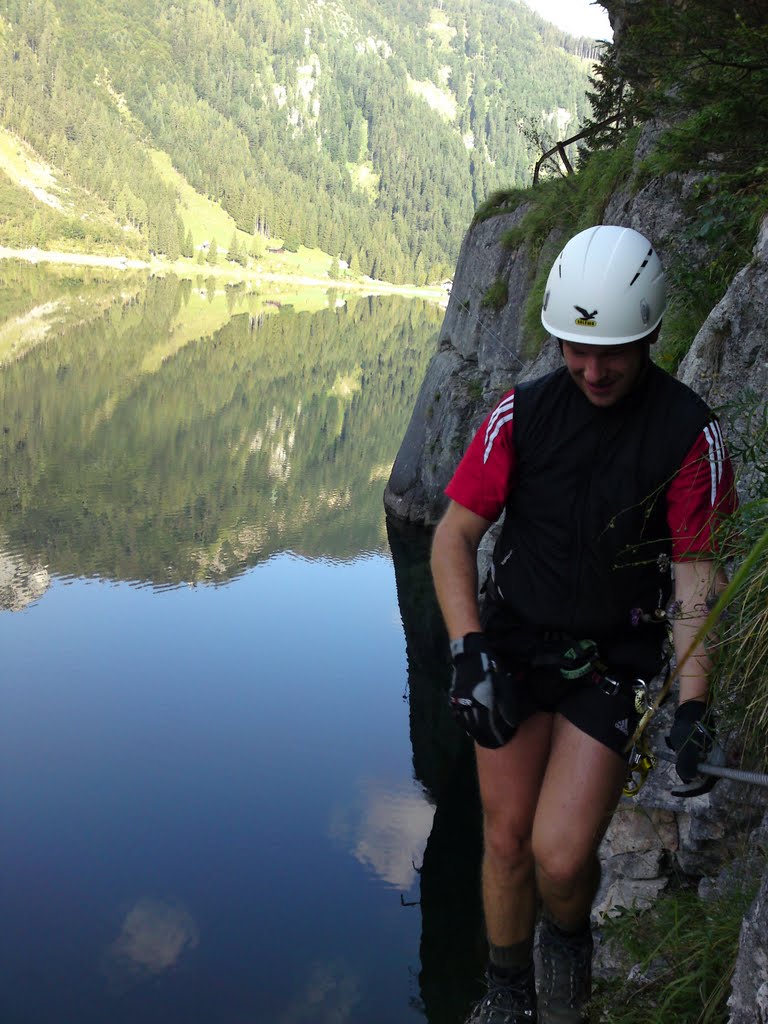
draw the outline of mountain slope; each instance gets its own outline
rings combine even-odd
[[[554,139],[588,114],[585,90],[594,44],[569,38],[513,0],[451,0],[434,9],[422,0],[244,0],[182,0],[172,5],[155,0],[5,0],[0,7],[0,122],[25,140],[68,181],[88,191],[108,207],[128,237],[135,232],[147,248],[176,257],[188,244],[175,187],[158,169],[150,150],[161,150],[198,193],[217,201],[243,232],[282,239],[289,248],[304,243],[345,259],[355,270],[396,281],[439,277],[453,266],[464,229],[477,203],[499,187],[526,183],[539,150],[532,138]]]

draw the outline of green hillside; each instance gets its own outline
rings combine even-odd
[[[76,246],[133,253],[196,256],[205,241],[244,259],[274,246],[294,252],[301,244],[346,261],[352,271],[396,282],[438,280],[452,269],[464,231],[478,203],[499,188],[526,184],[543,143],[561,138],[590,115],[585,94],[595,52],[594,41],[569,38],[514,0],[448,0],[435,7],[423,0],[325,0],[182,0],[172,5],[153,0],[1,0],[0,15],[0,152],[0,245]],[[42,198],[12,166],[16,142],[31,148],[32,160],[47,170],[55,188]]]

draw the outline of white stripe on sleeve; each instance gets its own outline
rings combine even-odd
[[[493,414],[489,422],[485,437],[485,447],[483,457],[483,463],[486,464],[489,458],[496,438],[504,425],[513,420],[513,408],[514,402],[512,397],[501,404]]]
[[[710,488],[711,505],[714,506],[717,494],[717,489],[722,478],[724,459],[724,447],[719,425],[716,421],[711,421],[704,429],[704,434],[708,444],[708,457],[710,472],[711,490]]]
[[[508,411],[512,411],[514,404],[514,393],[501,401],[494,410],[489,418],[488,425],[486,429],[485,439],[486,445],[499,417],[503,415]]]

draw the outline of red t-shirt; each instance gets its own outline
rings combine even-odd
[[[733,512],[737,505],[733,471],[718,421],[713,417],[697,437],[666,492],[667,520],[670,532],[673,561],[710,555],[716,550],[714,532],[721,517]],[[492,523],[499,517],[515,484],[517,461],[514,440],[514,408],[515,394],[514,389],[504,396],[479,428],[446,489],[448,497]]]

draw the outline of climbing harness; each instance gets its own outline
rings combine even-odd
[[[593,683],[609,696],[617,695],[621,690],[631,687],[639,723],[627,747],[629,754],[626,780],[623,791],[626,796],[635,796],[644,784],[650,771],[656,767],[657,760],[650,748],[644,730],[655,709],[651,702],[648,684],[642,678],[637,678],[630,684],[626,679],[622,681],[609,674],[607,666],[601,661],[597,645],[593,640],[587,639],[572,641],[566,649],[562,649],[563,634],[546,634],[544,648],[533,658],[533,664],[555,667],[565,679],[586,681],[586,677],[591,676]],[[671,650],[667,644],[665,656],[665,677],[656,708],[668,693],[670,685]],[[644,616],[643,620],[656,622],[663,621],[665,616]]]

